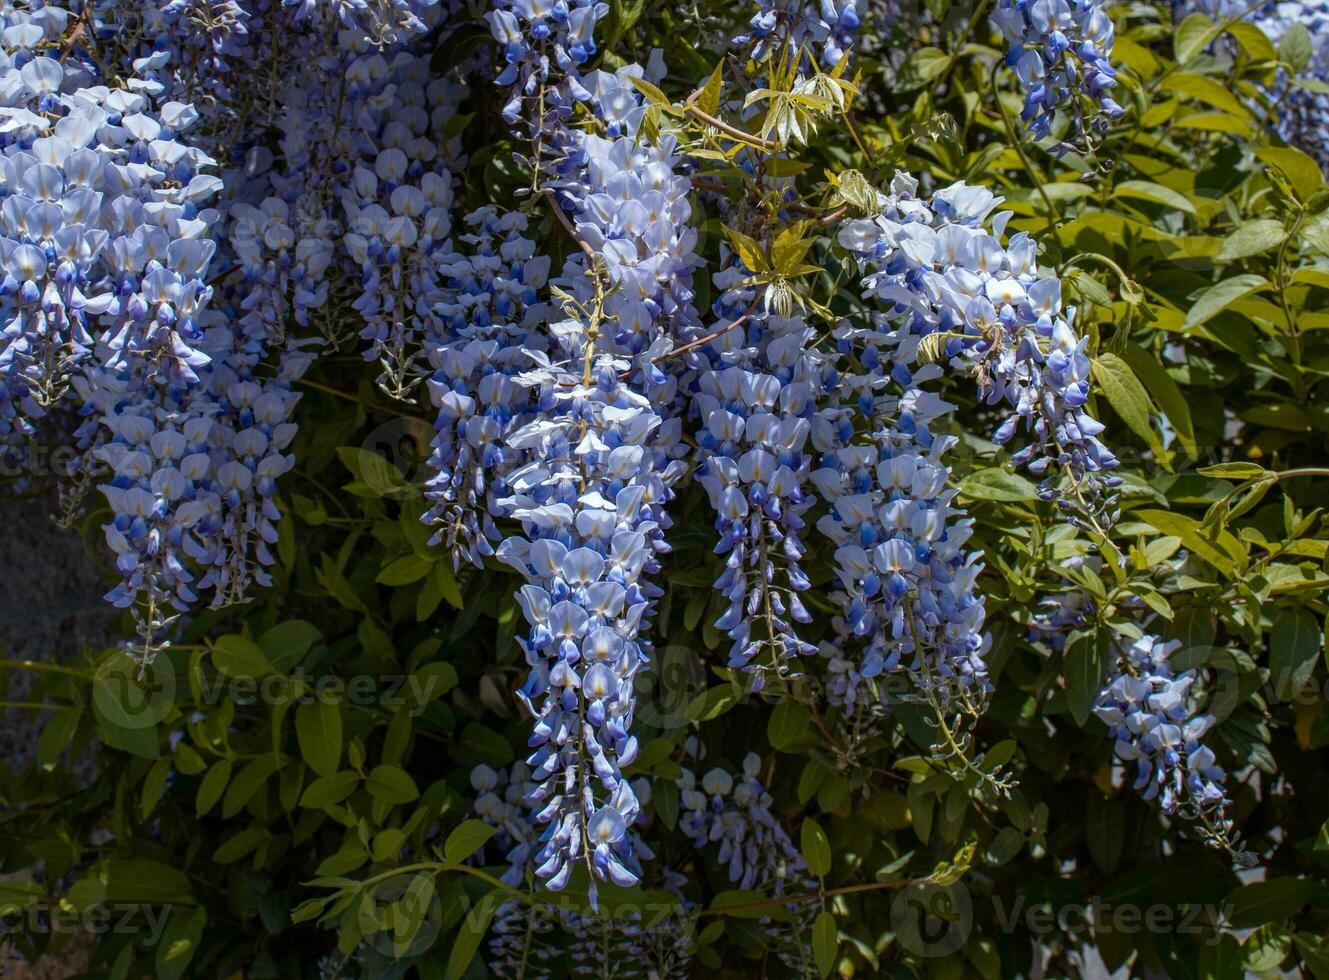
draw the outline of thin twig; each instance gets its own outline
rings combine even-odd
[[[569,219],[551,189],[543,188],[544,193],[548,195],[551,202],[551,206],[555,216],[593,264],[598,258],[593,248],[582,239]]]
[[[780,148],[779,143],[756,136],[729,124],[715,117],[689,102],[685,104],[685,110],[702,122],[736,140],[758,148],[770,151],[774,151]]]
[[[657,357],[652,359],[652,363],[676,357],[718,338],[727,332],[739,326],[749,319],[755,311],[759,299],[755,297],[748,310],[739,317],[720,329],[703,337],[693,340]]]

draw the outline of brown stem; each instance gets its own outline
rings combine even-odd
[[[553,191],[548,188],[544,188],[544,192],[550,197],[552,209],[556,217],[570,235],[590,260],[594,263],[598,257],[592,247],[581,238],[554,195]]]
[[[761,149],[772,151],[779,150],[779,143],[756,136],[722,121],[701,109],[689,101],[685,106],[686,110],[707,125],[739,141]]]
[[[755,297],[748,310],[739,317],[725,326],[712,333],[684,344],[652,360],[653,363],[679,356],[719,337],[740,325],[750,318],[755,310],[758,301]]]

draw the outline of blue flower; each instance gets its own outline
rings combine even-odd
[[[1013,69],[1026,95],[1022,116],[1036,139],[1047,135],[1057,110],[1070,112],[1077,132],[1106,131],[1109,121],[1120,117],[1124,111],[1109,95],[1116,82],[1115,71],[1110,62],[1114,36],[1113,22],[1102,8],[1102,0],[999,0],[991,20],[1009,44],[1005,60]]]

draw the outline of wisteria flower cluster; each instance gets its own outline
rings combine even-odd
[[[1121,117],[1123,110],[1109,94],[1116,83],[1116,73],[1110,62],[1115,29],[1100,0],[999,0],[991,20],[1009,44],[1005,60],[1014,70],[1026,94],[1022,118],[1037,139],[1049,135],[1057,110],[1069,112],[1077,132],[1088,135],[1093,131],[1104,131],[1111,120]]]
[[[565,960],[570,962],[572,975],[623,978],[639,977],[672,978],[689,976],[693,921],[688,901],[681,894],[682,875],[666,873],[660,890],[673,901],[668,910],[630,910],[619,916],[607,918],[586,915],[569,908],[544,905],[538,898],[528,901],[508,900],[498,907],[491,930],[489,966],[494,975],[508,979],[554,977]],[[503,772],[482,764],[472,770],[470,782],[477,795],[472,805],[475,816],[496,829],[492,845],[503,852],[509,864],[503,880],[514,887],[522,887],[538,846],[538,832],[523,801],[532,788],[526,764],[518,762]],[[651,854],[640,838],[635,847],[643,857]],[[646,795],[649,782],[642,780],[640,791]],[[556,942],[561,934],[567,942]]]
[[[703,949],[695,873],[770,899],[750,937],[798,977],[829,976],[839,944],[826,868],[793,843],[771,789],[785,778],[758,754],[699,773],[703,723],[780,703],[770,743],[811,749],[796,794],[832,809],[860,791],[883,826],[935,796],[941,821],[1014,792],[1009,770],[971,749],[996,691],[995,621],[1038,606],[1049,553],[1071,574],[1115,590],[1116,659],[1093,707],[1141,796],[1226,845],[1235,839],[1234,805],[1197,704],[1200,675],[1170,664],[1178,643],[1139,633],[1164,599],[1138,587],[1157,555],[1114,551],[1125,486],[1093,392],[1108,357],[1069,301],[1067,243],[1102,229],[1050,221],[1041,246],[995,191],[954,177],[998,172],[996,145],[918,179],[900,171],[880,190],[832,152],[811,168],[773,118],[777,97],[815,114],[829,72],[853,147],[875,172],[941,145],[906,127],[858,127],[848,98],[881,66],[855,48],[870,6],[860,0],[763,0],[722,23],[715,67],[607,39],[652,14],[590,0],[493,0],[483,11],[440,0],[75,0],[66,5],[0,2],[0,449],[62,438],[78,448],[81,482],[98,488],[116,581],[107,598],[133,615],[144,669],[201,608],[239,605],[289,570],[291,583],[335,578],[294,552],[282,489],[296,461],[303,390],[370,405],[332,382],[344,376],[433,428],[425,476],[389,531],[357,537],[433,581],[507,575],[483,612],[504,622],[491,678],[513,672],[514,701],[485,688],[526,745],[510,768],[473,767],[469,813],[496,831],[479,855],[445,863],[496,890],[488,966],[497,976],[688,976]],[[1007,41],[1030,133],[1042,140],[1065,114],[1082,137],[1105,137],[1114,118],[1113,23],[1098,0],[999,0],[991,20]],[[405,753],[395,722],[375,717],[330,768],[279,802],[348,829],[346,853],[385,865],[433,841],[462,781],[442,777],[426,793],[429,818],[402,829],[387,817],[405,789],[364,757]],[[672,611],[673,549],[684,555],[688,627],[719,653],[676,726],[655,726],[639,699]],[[1087,629],[1107,602],[1064,583],[1029,634],[1053,686],[1072,630]],[[1018,504],[1026,528],[995,547],[961,450],[973,450],[1005,484],[988,501]],[[904,790],[886,802],[863,791],[870,755],[912,743]],[[1177,380],[1161,367],[1135,406],[1104,398],[1142,440]],[[1307,88],[1279,116],[1289,140],[1314,129],[1325,98]],[[1219,546],[1160,510],[1151,526],[1200,559]],[[621,889],[670,899],[664,916],[601,914]],[[1009,798],[1019,847],[1037,846],[1046,817]],[[392,582],[348,575],[338,597],[360,614],[355,593]],[[437,645],[444,634],[423,600],[411,625]],[[1059,180],[1065,198],[1086,196],[1102,170]],[[1301,15],[1289,2],[1260,11],[1271,32]],[[1181,193],[1158,184],[1134,190],[1159,208]],[[996,71],[989,49],[944,58]],[[369,654],[380,625],[367,614],[356,638]],[[323,806],[324,780],[347,781],[348,793]],[[308,753],[310,714],[296,710],[296,739]],[[550,894],[585,891],[592,915]],[[1171,473],[1172,457],[1150,439],[1151,463]],[[461,696],[436,716],[466,716],[473,703]],[[690,492],[705,514],[680,514],[676,499]],[[933,111],[930,92],[918,95],[914,123]],[[1136,356],[1126,323],[1113,350]],[[493,152],[464,137],[483,129]]]
[[[815,3],[804,0],[761,0],[758,11],[750,18],[746,32],[733,37],[733,44],[741,49],[750,48],[751,57],[759,62],[775,59],[788,59],[806,68],[815,67],[828,73],[852,54],[867,5],[859,0],[821,0]]]
[[[869,272],[862,285],[886,308],[877,330],[849,329],[843,344],[863,347],[869,365],[882,364],[899,383],[910,384],[918,367],[942,356],[975,379],[980,397],[1006,414],[993,436],[998,445],[1016,444],[1011,462],[1043,477],[1039,495],[1057,502],[1072,520],[1109,525],[1116,519],[1119,479],[1110,475],[1118,459],[1098,438],[1104,427],[1086,412],[1090,380],[1086,341],[1072,330],[1074,307],[1063,308],[1059,279],[1037,274],[1036,241],[1023,232],[1000,241],[1010,212],[992,213],[1001,200],[989,190],[959,183],[935,192],[928,201],[916,197],[917,181],[900,174],[879,201],[877,217],[846,222],[838,239]],[[1064,474],[1070,487],[1057,485]]]
[[[818,885],[790,837],[771,811],[773,800],[760,778],[763,763],[756,754],[746,755],[739,778],[723,767],[711,768],[699,778],[688,768],[678,781],[680,792],[679,829],[699,848],[714,849],[714,859],[725,869],[731,883],[742,890],[758,890],[774,898],[814,896]],[[809,943],[811,906],[804,900],[786,905],[791,918],[786,922],[763,921],[768,934],[778,943],[777,956],[797,977],[817,976]]]
[[[697,481],[706,489],[716,514],[717,552],[725,554],[725,569],[714,585],[729,599],[726,611],[715,624],[732,638],[730,665],[754,674],[754,690],[761,690],[767,670],[786,671],[797,657],[812,653],[816,648],[798,636],[796,624],[811,621],[799,595],[811,585],[800,564],[807,550],[801,539],[805,514],[816,501],[810,485],[813,456],[809,443],[820,391],[831,375],[823,356],[809,349],[814,330],[802,317],[781,317],[765,313],[753,288],[745,285],[751,274],[737,261],[714,278],[723,290],[713,309],[719,320],[718,337],[703,347],[708,357],[691,400],[699,416]]]
[[[1218,838],[1226,841],[1232,831],[1225,811],[1232,805],[1224,785],[1225,773],[1216,763],[1214,753],[1201,741],[1214,723],[1212,716],[1195,713],[1193,686],[1198,678],[1194,669],[1175,671],[1169,659],[1181,646],[1181,641],[1164,642],[1152,634],[1119,646],[1117,671],[1097,699],[1093,713],[1107,725],[1117,759],[1134,768],[1134,787],[1147,799],[1158,798],[1162,811],[1198,820]]]

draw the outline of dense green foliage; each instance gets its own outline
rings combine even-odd
[[[1268,84],[1300,56],[1247,23],[1172,22],[1170,12],[1137,2],[1112,6],[1122,119],[1060,158],[1029,139],[1019,118],[1022,100],[979,11],[933,0],[849,70],[845,112],[775,94],[764,97],[773,171],[796,180],[799,221],[772,228],[780,207],[749,199],[748,241],[819,330],[867,308],[832,226],[901,169],[941,187],[956,180],[993,187],[1040,246],[1039,265],[1060,275],[1093,358],[1093,412],[1123,466],[1122,518],[1106,534],[1072,527],[987,437],[995,418],[964,377],[949,377],[942,393],[959,408],[940,425],[961,438],[950,462],[983,555],[993,696],[966,749],[982,762],[938,762],[924,707],[897,704],[891,726],[872,732],[832,720],[820,696],[816,668],[752,694],[747,676],[727,668],[712,510],[700,485],[679,483],[653,634],[655,665],[641,684],[636,733],[643,748],[628,774],[650,779],[652,824],[674,826],[684,739],[696,735],[734,769],[756,751],[778,815],[820,883],[817,959],[842,976],[1016,977],[1082,975],[1086,949],[1111,969],[1219,979],[1281,967],[1329,979],[1329,667],[1324,664],[1329,476],[1329,190],[1316,160],[1267,132]],[[516,575],[496,561],[458,571],[420,520],[434,415],[427,404],[390,403],[355,350],[320,358],[302,381],[295,470],[283,478],[275,582],[248,605],[197,614],[143,674],[119,649],[94,650],[59,667],[0,660],[0,678],[34,673],[22,717],[43,730],[32,766],[0,766],[0,873],[36,871],[30,881],[0,883],[0,902],[172,906],[162,934],[112,930],[96,943],[92,976],[316,977],[326,956],[347,976],[484,977],[484,943],[502,869],[465,863],[487,837],[471,816],[473,765],[506,766],[523,754],[529,720],[511,693],[523,680]],[[1091,710],[1111,666],[1111,638],[1139,635],[1142,609],[1195,667],[1217,725],[1207,740],[1227,774],[1235,824],[1255,873],[1113,777],[1113,744]],[[652,126],[676,129],[709,180],[739,196],[724,143],[676,105],[714,76],[730,96],[742,75],[705,42],[706,9],[616,3],[600,37],[606,68],[666,49],[671,64]],[[686,873],[695,970],[719,977],[781,976],[759,923],[782,907],[735,891],[714,855],[665,835],[654,861]],[[522,204],[556,263],[575,247],[541,195],[532,199],[492,82],[476,77],[458,130],[470,155],[458,198]],[[1059,653],[1029,639],[1040,604],[1070,590],[1093,597],[1093,614]],[[809,534],[811,642],[829,627],[830,545]],[[434,56],[440,74],[492,42],[480,27],[450,37]],[[659,892],[606,888],[600,912],[669,905]],[[29,927],[8,936],[27,956],[58,951],[70,934]],[[697,251],[714,265],[736,231],[712,217]],[[107,514],[97,499],[76,527],[93,542]],[[578,884],[534,899],[579,907]],[[779,113],[816,131],[786,141]],[[698,309],[710,307],[709,276],[697,275]],[[928,936],[915,927],[919,903],[932,913]],[[75,769],[87,752],[96,760],[91,782]],[[782,254],[764,251],[789,227]],[[989,775],[1000,764],[1010,792]]]

